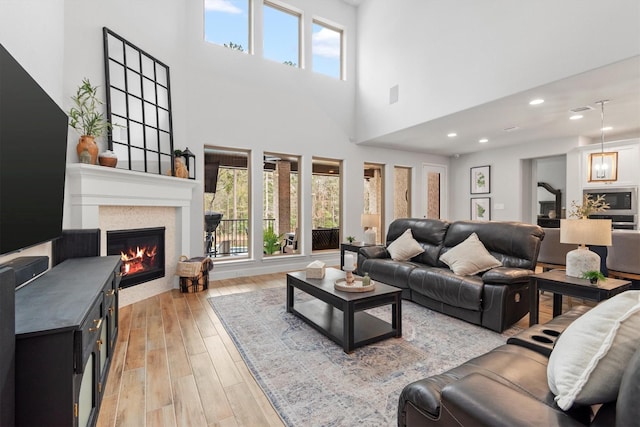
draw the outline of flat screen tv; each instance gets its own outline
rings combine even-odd
[[[68,117],[16,60],[0,44],[0,254],[9,253],[55,239],[61,235],[62,227],[68,124]]]

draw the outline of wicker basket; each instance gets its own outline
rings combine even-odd
[[[203,260],[189,260],[188,256],[182,255],[178,261],[175,274],[181,277],[196,277],[200,275],[203,270]]]

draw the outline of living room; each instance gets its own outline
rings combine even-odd
[[[191,203],[176,238],[171,264],[182,254],[202,255],[204,146],[230,147],[252,151],[253,166],[259,169],[265,151],[301,155],[303,171],[311,171],[312,156],[343,160],[342,235],[362,236],[362,172],[364,162],[384,164],[390,177],[395,165],[412,168],[412,215],[422,217],[423,165],[436,165],[444,170],[442,217],[452,220],[469,219],[469,172],[472,167],[491,165],[491,220],[535,222],[533,199],[536,180],[532,171],[537,159],[566,155],[566,204],[580,199],[586,184],[586,159],[589,153],[600,151],[599,126],[587,136],[579,132],[518,140],[517,132],[505,133],[502,129],[515,125],[525,129],[528,123],[506,123],[495,129],[487,144],[479,146],[476,139],[486,135],[458,136],[466,139],[454,150],[447,133],[455,130],[456,120],[464,122],[487,110],[493,116],[502,114],[494,103],[521,100],[524,108],[542,86],[547,106],[553,102],[553,84],[618,63],[636,70],[631,84],[622,88],[636,101],[628,122],[616,124],[614,131],[606,134],[606,151],[620,150],[628,154],[620,157],[621,182],[640,184],[640,171],[634,167],[640,157],[637,72],[640,55],[637,1],[619,0],[611,4],[547,1],[524,7],[504,1],[481,5],[468,2],[454,5],[408,0],[401,6],[380,0],[365,0],[361,2],[293,0],[284,3],[302,11],[307,27],[316,16],[338,24],[346,33],[345,81],[314,74],[310,69],[290,67],[261,58],[259,45],[254,54],[247,55],[203,41],[203,2],[141,1],[3,0],[0,4],[0,42],[66,112],[72,95],[84,76],[104,87],[103,27],[107,27],[169,65],[171,72],[174,142],[176,149],[188,147],[196,156],[196,182]],[[288,258],[262,257],[262,233],[252,235],[253,257],[247,260],[215,264],[215,280],[301,269],[315,259],[337,266],[340,253],[311,253],[311,219],[302,218],[302,255]],[[169,274],[167,280],[129,301],[134,302],[175,287],[178,279]],[[600,98],[582,100],[581,106],[611,97],[606,107],[612,118],[621,104],[603,88]],[[76,132],[69,128],[67,163],[77,169]],[[1,258],[4,262],[18,256],[51,254],[50,243]],[[253,197],[254,230],[260,227],[262,196],[259,190]],[[580,106],[567,103],[553,108],[554,120],[568,120],[568,109]],[[70,197],[65,197],[64,228],[75,228]],[[412,128],[431,123],[430,133],[410,143]],[[386,186],[386,212],[393,212],[392,184]],[[310,212],[311,194],[302,194],[302,212]],[[398,102],[389,105],[389,89],[398,86]],[[259,189],[262,185],[260,174],[252,176],[252,185]],[[599,124],[598,110],[586,113]],[[381,228],[387,229],[393,219],[389,214]]]

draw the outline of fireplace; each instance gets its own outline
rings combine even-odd
[[[120,287],[125,288],[165,276],[165,227],[106,231],[107,243],[107,255],[120,255],[122,260],[121,272],[122,276]]]

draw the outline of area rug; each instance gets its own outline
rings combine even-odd
[[[343,353],[342,348],[295,316],[285,311],[286,288],[282,287],[209,298],[210,303],[237,347],[248,367],[287,426],[396,426],[398,397],[403,387],[412,381],[445,371],[505,343],[506,339],[521,330],[514,327],[501,334],[440,314],[408,301],[402,302],[402,319],[403,337],[389,339],[357,349],[350,354]],[[388,321],[391,319],[390,307],[379,307],[368,312]],[[296,292],[296,299],[306,299],[307,295]]]

